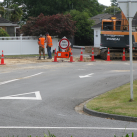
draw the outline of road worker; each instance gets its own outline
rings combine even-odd
[[[43,53],[43,57],[45,60],[45,39],[42,35],[41,33],[40,38],[38,38],[39,52],[39,59],[38,60],[42,59],[41,58],[41,51]]]
[[[48,53],[48,58],[46,59],[52,59],[51,48],[53,46],[52,39],[48,32],[46,34],[46,38],[45,43],[47,43],[47,46],[46,46]]]

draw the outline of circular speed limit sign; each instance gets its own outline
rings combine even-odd
[[[62,49],[67,49],[69,47],[70,43],[68,39],[66,38],[62,38],[59,42],[59,47]]]

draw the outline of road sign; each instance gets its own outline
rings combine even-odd
[[[130,87],[131,99],[130,99],[132,102],[133,98],[133,62],[132,51],[133,53],[132,48],[132,20],[134,16],[137,11],[137,0],[118,0],[118,3],[120,7],[125,15],[129,20],[129,37],[130,53]]]
[[[137,0],[118,0],[118,3],[125,16],[128,18],[130,17],[131,18],[135,17],[134,16],[137,11]],[[129,4],[130,5],[131,3],[131,9],[128,8],[130,8]],[[130,14],[130,15],[129,16],[129,14]]]
[[[59,47],[62,49],[67,49],[70,45],[70,44],[69,40],[65,37],[63,37],[59,42]]]

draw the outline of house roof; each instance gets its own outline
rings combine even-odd
[[[94,20],[95,25],[92,27],[96,27],[95,28],[97,27],[100,27],[101,23],[101,19],[107,19],[111,17],[113,15],[107,13],[103,14],[99,14],[89,19]],[[100,25],[98,25],[98,24],[99,24]],[[96,26],[96,25],[97,25],[97,26]]]
[[[17,24],[15,24],[10,21],[7,20],[1,17],[0,18],[0,26],[20,26]]]
[[[121,19],[122,17],[121,18],[121,13],[117,13],[119,14],[113,15],[108,14],[108,16],[101,16],[105,18],[100,18],[103,19],[110,19],[112,17],[116,17],[117,19]],[[136,13],[133,19],[132,24],[133,28],[135,26],[137,26],[137,15]],[[100,28],[102,24],[100,20],[100,22],[95,21],[95,25],[91,28]],[[99,16],[102,14],[98,14],[100,15],[98,16],[99,15],[92,17],[93,18],[90,18],[94,20],[94,17],[95,17],[96,20],[97,17],[101,17]]]
[[[12,22],[5,19],[1,17],[0,18],[0,23],[12,23]]]

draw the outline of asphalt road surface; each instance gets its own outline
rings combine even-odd
[[[24,137],[29,135],[36,136],[44,136],[44,133],[48,135],[48,130],[57,137],[114,137],[114,133],[118,136],[124,135],[128,133],[131,135],[132,131],[137,136],[137,122],[130,122],[115,120],[101,118],[79,113],[75,111],[75,107],[84,102],[96,96],[129,82],[130,78],[130,66],[129,62],[115,61],[110,62],[100,61],[95,62],[73,62],[75,63],[62,62],[56,63],[52,62],[48,62],[32,64],[12,65],[0,66],[0,136],[16,136],[18,135]],[[134,79],[137,79],[137,62],[134,62]]]

